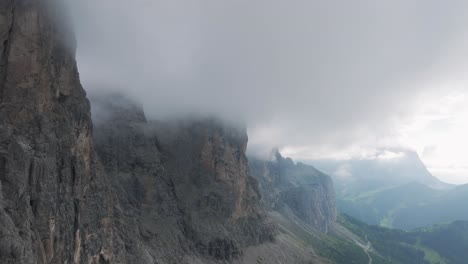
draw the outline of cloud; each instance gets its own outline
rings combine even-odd
[[[405,157],[406,154],[403,152],[394,152],[387,150],[384,151],[376,156],[376,159],[382,161],[391,161],[398,160]]]
[[[446,167],[429,167],[428,169],[436,176],[443,181],[454,184],[467,184],[468,182],[468,167],[457,167],[450,166]]]
[[[336,176],[342,179],[347,179],[352,178],[352,169],[351,165],[344,163],[344,164],[339,166],[333,174],[332,172],[332,175]]]
[[[432,93],[439,90],[430,84],[451,78],[454,73],[461,75],[466,64],[454,61],[457,56],[468,51],[462,44],[467,35],[467,1],[409,0],[386,1],[346,0],[316,1],[245,0],[231,1],[205,0],[198,1],[180,0],[169,1],[155,0],[69,0],[77,33],[79,70],[86,90],[121,90],[142,102],[148,115],[153,118],[164,118],[194,113],[219,116],[223,118],[246,122],[249,128],[250,149],[265,151],[274,146],[306,149],[302,152],[322,154],[363,145],[376,146],[389,138],[393,138],[400,120],[408,117],[418,107],[415,103],[422,94]]]

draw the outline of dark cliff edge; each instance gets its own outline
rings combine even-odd
[[[104,263],[109,260],[113,250],[121,245],[119,239],[115,237],[110,223],[113,209],[113,199],[104,172],[96,158],[92,140],[92,125],[88,101],[80,84],[74,56],[74,51],[65,29],[57,22],[50,5],[51,1],[25,0],[5,0],[0,3],[0,226],[0,263]]]

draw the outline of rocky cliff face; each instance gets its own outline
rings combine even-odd
[[[112,200],[103,170],[96,159],[91,136],[92,123],[90,118],[89,105],[79,81],[74,55],[64,28],[59,27],[49,1],[29,0],[6,0],[0,2],[0,217],[0,263],[102,263],[110,259],[112,248],[118,247],[118,239],[114,237],[111,226]]]
[[[272,161],[266,161],[250,159],[250,164],[252,175],[258,180],[260,189],[263,196],[262,203],[271,211],[290,211],[306,223],[324,232],[328,232],[329,228],[336,220],[337,214],[335,204],[335,197],[333,185],[331,178],[312,167],[301,163],[295,164],[291,159],[282,157],[279,152],[274,152]]]
[[[132,102],[120,96],[97,97],[94,104],[97,108],[96,116],[102,117],[96,121],[95,140],[98,152],[116,190],[123,210],[128,215],[123,217],[131,225],[124,225],[119,228],[124,231],[136,226],[131,233],[137,240],[128,239],[126,245],[135,245],[128,248],[128,256],[146,256],[145,260],[135,261],[135,263],[183,263],[191,263],[197,259],[209,259],[204,261],[232,261],[240,258],[246,247],[273,240],[276,232],[273,224],[269,223],[265,214],[260,207],[258,191],[254,179],[250,177],[245,153],[247,138],[245,130],[232,127],[215,120],[156,122],[148,122],[142,110]]]

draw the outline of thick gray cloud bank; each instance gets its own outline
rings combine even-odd
[[[78,60],[81,77],[87,90],[122,90],[141,101],[148,115],[157,118],[195,113],[213,115],[246,122],[251,133],[251,144],[256,148],[276,146],[309,146],[324,150],[338,148],[363,139],[386,137],[392,134],[395,122],[408,116],[413,110],[418,99],[423,94],[441,92],[430,83],[450,79],[452,75],[461,78],[468,49],[464,50],[468,26],[468,2],[460,0],[447,1],[433,0],[352,1],[276,0],[80,0],[69,0],[76,30],[78,45]]]

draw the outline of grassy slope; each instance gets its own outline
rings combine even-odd
[[[301,243],[314,249],[316,254],[325,259],[329,259],[330,263],[345,264],[359,264],[368,263],[368,257],[362,249],[354,243],[344,239],[330,235],[325,234],[312,228],[297,218],[291,215],[284,215],[276,212],[271,214],[272,216],[280,227],[282,231],[294,237]]]
[[[339,222],[344,226],[360,237],[368,239],[377,253],[381,256],[380,263],[410,264],[425,264],[429,263],[424,259],[425,255],[423,251],[412,246],[417,242],[412,236],[408,236],[406,232],[402,231],[367,225],[350,217],[344,215],[340,217]]]
[[[425,255],[424,259],[430,263],[433,264],[447,264],[447,261],[443,258],[441,257],[439,253],[432,249],[421,244],[421,239],[419,238],[418,237],[417,242],[414,246],[413,244],[414,247],[423,251]]]
[[[372,264],[466,264],[468,257],[468,222],[461,221],[412,231],[411,232],[368,225],[345,215],[340,216],[337,225],[333,226],[327,235],[312,228],[293,215],[288,213],[272,212],[272,217],[280,227],[281,231],[289,236],[298,246],[310,249],[324,263],[351,264],[364,264],[369,263],[369,255],[372,259]]]
[[[468,259],[468,222],[459,221],[447,224],[439,225],[430,228],[420,229],[409,232],[368,225],[343,214],[339,221],[344,226],[360,237],[369,239],[376,251],[385,259],[392,261],[386,263],[402,263],[407,264],[425,263],[436,264],[466,264]]]
[[[405,185],[396,187],[379,189],[363,193],[359,193],[354,195],[348,194],[345,196],[339,195],[337,200],[340,211],[371,224],[392,228],[410,229],[418,227],[418,221],[422,223],[431,223],[431,219],[435,219],[432,224],[438,222],[435,217],[428,213],[422,213],[419,215],[413,215],[408,221],[405,216],[410,212],[419,208],[435,205],[438,200],[442,196],[443,192],[432,189],[421,184],[412,183]],[[448,216],[456,214],[452,213]]]

